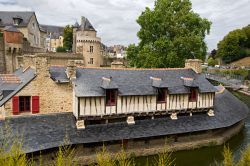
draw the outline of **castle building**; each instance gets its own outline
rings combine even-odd
[[[97,37],[97,32],[92,25],[88,19],[84,17],[81,17],[81,23],[80,25],[76,22],[74,26],[73,27],[73,42],[72,51],[75,53],[80,53],[83,55],[83,59],[86,67],[100,67],[103,63],[103,58],[101,44],[101,38]]]

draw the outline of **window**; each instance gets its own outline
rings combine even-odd
[[[94,64],[94,59],[92,58],[90,58],[89,64]]]
[[[90,46],[90,53],[93,53],[93,46]]]
[[[166,90],[164,89],[160,89],[159,87],[158,91],[157,100],[158,103],[166,102]]]
[[[117,91],[115,90],[106,90],[106,106],[115,106],[116,105],[116,101]]]
[[[39,96],[14,96],[12,99],[12,103],[13,115],[18,115],[20,113],[27,112],[31,112],[31,110],[33,114],[39,113]]]
[[[190,91],[191,93],[189,95],[189,102],[196,102],[197,100],[197,90],[193,88],[191,88]]]
[[[11,53],[11,47],[9,47],[8,52],[9,53]]]
[[[30,102],[30,96],[20,96],[19,99],[19,112],[22,112],[20,113],[25,112],[30,112],[31,111],[30,107],[31,109],[30,105],[31,107]]]

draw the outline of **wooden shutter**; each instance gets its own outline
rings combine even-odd
[[[13,115],[18,115],[19,111],[19,97],[18,96],[14,96],[12,99],[12,103]]]
[[[38,113],[39,113],[39,106],[40,108],[39,103],[39,96],[32,96],[32,112],[33,114]]]

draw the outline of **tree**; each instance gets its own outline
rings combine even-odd
[[[210,57],[215,58],[217,53],[217,50],[215,49],[214,48],[211,52]]]
[[[217,57],[221,57],[224,62],[229,63],[236,60],[240,59],[246,56],[247,55],[245,47],[247,40],[247,36],[245,32],[241,29],[236,29],[236,30],[229,32],[223,39],[223,40],[218,43],[218,46]]]
[[[184,66],[185,59],[196,58],[204,60],[206,55],[207,47],[204,41],[205,35],[209,33],[211,23],[206,19],[201,18],[200,16],[192,11],[192,3],[188,0],[156,0],[155,5],[153,9],[146,8],[139,17],[137,21],[141,28],[137,35],[140,41],[138,46],[130,45],[127,50],[128,60],[129,64],[134,67],[180,67]]]
[[[245,33],[247,37],[247,39],[245,43],[244,42],[244,47],[248,48],[249,50],[250,48],[250,25],[247,26],[242,29]]]
[[[64,28],[64,32],[63,37],[64,37],[63,44],[64,48],[68,51],[72,50],[73,38],[73,27],[69,25],[68,25]]]
[[[218,65],[218,61],[215,59],[211,57],[208,59],[208,64],[209,66],[213,66]]]

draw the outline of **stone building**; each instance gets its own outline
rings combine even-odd
[[[30,12],[4,11],[0,11],[0,29],[2,30],[7,26],[13,26],[17,28],[24,36],[24,38],[26,38],[30,44],[31,47],[41,48],[44,49],[45,47],[45,35],[46,35],[42,29],[41,28],[38,22],[36,17],[35,12]]]
[[[74,26],[73,27],[73,44],[72,48],[73,52],[83,54],[83,58],[85,66],[88,67],[100,67],[103,63],[103,58],[102,49],[101,38],[97,37],[97,32],[92,25],[88,19],[84,17],[81,17],[81,23],[80,25],[76,22]]]
[[[63,34],[64,28],[59,26],[45,25],[41,25],[42,29],[46,32],[46,50],[50,52],[56,52],[56,49],[59,47],[63,47]]]
[[[4,114],[5,116],[34,114],[38,113],[45,114],[59,112],[72,112],[72,86],[68,80],[57,82],[50,78],[50,58],[43,55],[41,56],[26,55],[24,58],[24,66],[16,71],[12,74],[4,74],[0,75],[0,88],[2,92],[3,96],[1,102],[4,102]]]
[[[0,65],[0,73],[12,73],[20,67],[20,62],[22,61],[22,57],[24,53],[28,54],[33,53],[38,53],[45,52],[45,48],[46,34],[42,29],[37,21],[36,16],[34,12],[10,12],[0,11],[0,42],[2,43],[0,47],[0,56],[1,60]]]

